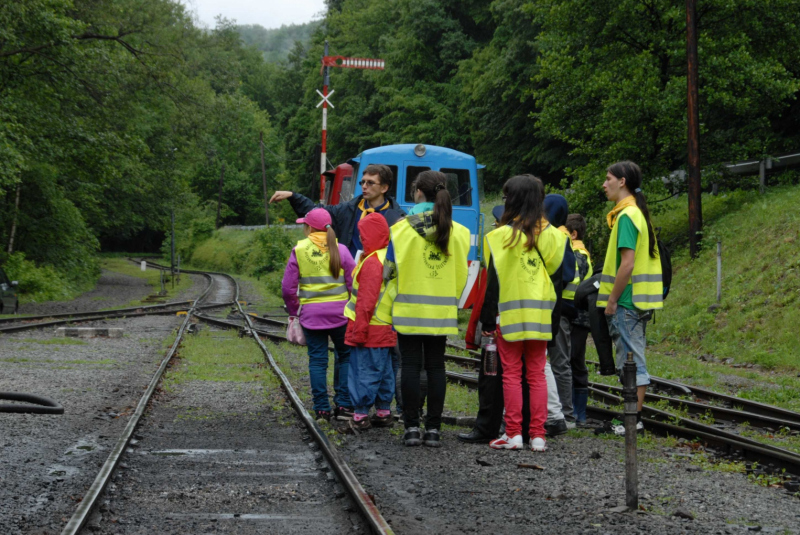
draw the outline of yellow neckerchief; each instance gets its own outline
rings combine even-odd
[[[614,208],[607,214],[607,221],[609,228],[613,229],[614,224],[616,220],[617,215],[624,209],[631,206],[636,206],[636,201],[634,195],[630,195],[618,202]]]
[[[384,205],[376,209],[370,207],[366,204],[366,200],[362,198],[357,207],[361,210],[361,215],[359,219],[363,219],[366,215],[370,213],[377,212],[390,208],[390,202],[386,201]]]
[[[565,234],[569,237],[571,241],[571,234],[569,230],[563,225],[557,228]]]
[[[572,241],[574,250],[575,249],[579,249],[588,252],[582,240],[577,240],[577,239]]]
[[[321,249],[323,253],[328,253],[327,236],[327,232],[321,231],[314,231],[309,234],[308,237],[311,241],[313,243]]]

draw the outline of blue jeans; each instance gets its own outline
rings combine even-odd
[[[389,347],[374,348],[362,347],[351,347],[350,362],[348,377],[348,384],[356,414],[368,414],[370,409],[374,404],[377,410],[389,410],[395,391],[395,376]]]
[[[650,379],[646,366],[645,354],[646,342],[646,324],[652,315],[652,311],[631,310],[618,306],[615,315],[609,318],[609,332],[616,347],[616,366],[618,374],[622,377],[623,366],[627,358],[628,351],[633,353],[633,358],[636,365],[636,386],[645,386],[650,384]]]
[[[346,329],[346,325],[336,328],[315,330],[303,328],[307,343],[307,349],[309,360],[309,375],[313,399],[313,407],[315,411],[332,411],[327,391],[327,372],[329,359],[328,342],[329,336],[333,343],[338,357],[335,361],[334,365],[339,384],[334,384],[335,397],[334,401],[337,406],[344,407],[351,407],[347,380],[350,355],[350,347],[344,343]]]

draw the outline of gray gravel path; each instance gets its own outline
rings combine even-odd
[[[153,293],[153,287],[143,279],[114,272],[103,270],[100,278],[95,288],[69,301],[53,301],[37,303],[21,303],[19,313],[23,315],[38,315],[52,313],[66,313],[80,311],[92,311],[124,306],[135,300],[140,300]],[[206,284],[203,276],[183,274],[192,278],[193,286],[172,300],[179,300],[190,299],[196,296]]]
[[[652,442],[642,450],[639,474],[640,503],[646,510],[639,513],[613,513],[612,509],[625,503],[624,474],[624,441],[614,438],[600,438],[586,431],[548,440],[549,451],[539,455],[528,451],[493,451],[486,445],[467,445],[457,442],[455,430],[444,430],[442,449],[403,447],[400,437],[386,430],[373,429],[357,437],[349,437],[342,451],[369,493],[374,491],[379,508],[398,533],[539,533],[546,534],[601,533],[743,533],[760,528],[763,533],[800,533],[800,500],[778,489],[760,487],[748,482],[744,475],[702,469],[688,460],[686,450],[670,450]],[[672,516],[680,509],[690,512],[696,519],[690,520]],[[543,470],[516,467],[521,463],[541,465]]]
[[[127,418],[156,370],[164,353],[164,345],[173,339],[175,329],[182,320],[171,316],[161,316],[91,322],[84,325],[123,327],[126,334],[120,339],[98,338],[80,339],[77,344],[64,344],[75,339],[56,339],[49,329],[0,336],[0,391],[27,392],[51,397],[65,406],[65,415],[35,415],[0,413],[0,445],[3,449],[0,458],[0,531],[3,535],[35,533],[58,533],[74,511],[77,501],[94,479],[98,467],[104,461],[127,422]]]

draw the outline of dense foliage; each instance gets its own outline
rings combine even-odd
[[[96,252],[103,239],[131,237],[145,229],[165,230],[172,211],[216,203],[220,176],[224,167],[222,222],[258,224],[264,220],[259,137],[263,133],[267,173],[273,183],[282,171],[282,144],[271,125],[269,114],[243,92],[243,81],[264,63],[258,51],[244,47],[232,23],[221,19],[213,31],[196,29],[181,3],[168,0],[35,0],[3,3],[0,13],[0,260],[19,250],[29,261],[55,268],[69,288],[91,279],[97,274]],[[20,276],[23,291],[37,291],[25,282],[29,277]],[[213,225],[216,210],[205,210]]]
[[[311,191],[317,181],[321,116],[316,91],[321,88],[320,61],[326,39],[333,55],[384,58],[386,71],[332,69],[333,108],[329,113],[328,157],[333,166],[373,146],[405,142],[439,144],[472,153],[486,166],[486,189],[494,192],[511,175],[527,171],[543,177],[551,190],[566,191],[573,209],[596,215],[605,209],[599,186],[606,166],[618,159],[639,161],[648,180],[644,190],[652,196],[668,193],[660,178],[686,165],[685,4],[659,0],[392,0],[327,0],[328,14],[319,23],[267,32],[220,18],[214,30],[199,30],[178,0],[32,0],[3,3],[0,14],[0,263],[13,251],[24,253],[26,261],[53,268],[77,284],[96,276],[95,254],[101,244],[150,231],[166,231],[174,209],[181,253],[190,256],[195,243],[214,232],[221,175],[224,175],[220,223],[261,224],[264,216],[259,137],[263,132],[268,188]],[[703,0],[699,1],[701,156],[707,177],[718,163],[797,150],[800,139],[800,68],[794,58],[800,46],[800,0]],[[271,63],[264,58],[295,39],[284,59]],[[273,208],[274,219],[290,215],[285,202]]]

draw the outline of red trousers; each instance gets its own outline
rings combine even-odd
[[[523,358],[525,363],[527,379],[529,385],[530,411],[529,434],[530,438],[545,437],[544,425],[547,417],[547,388],[544,371],[546,356],[547,340],[529,340],[514,342],[505,341],[500,333],[497,339],[498,350],[502,365],[502,374],[505,411],[506,435],[512,437],[522,434],[522,378]]]

